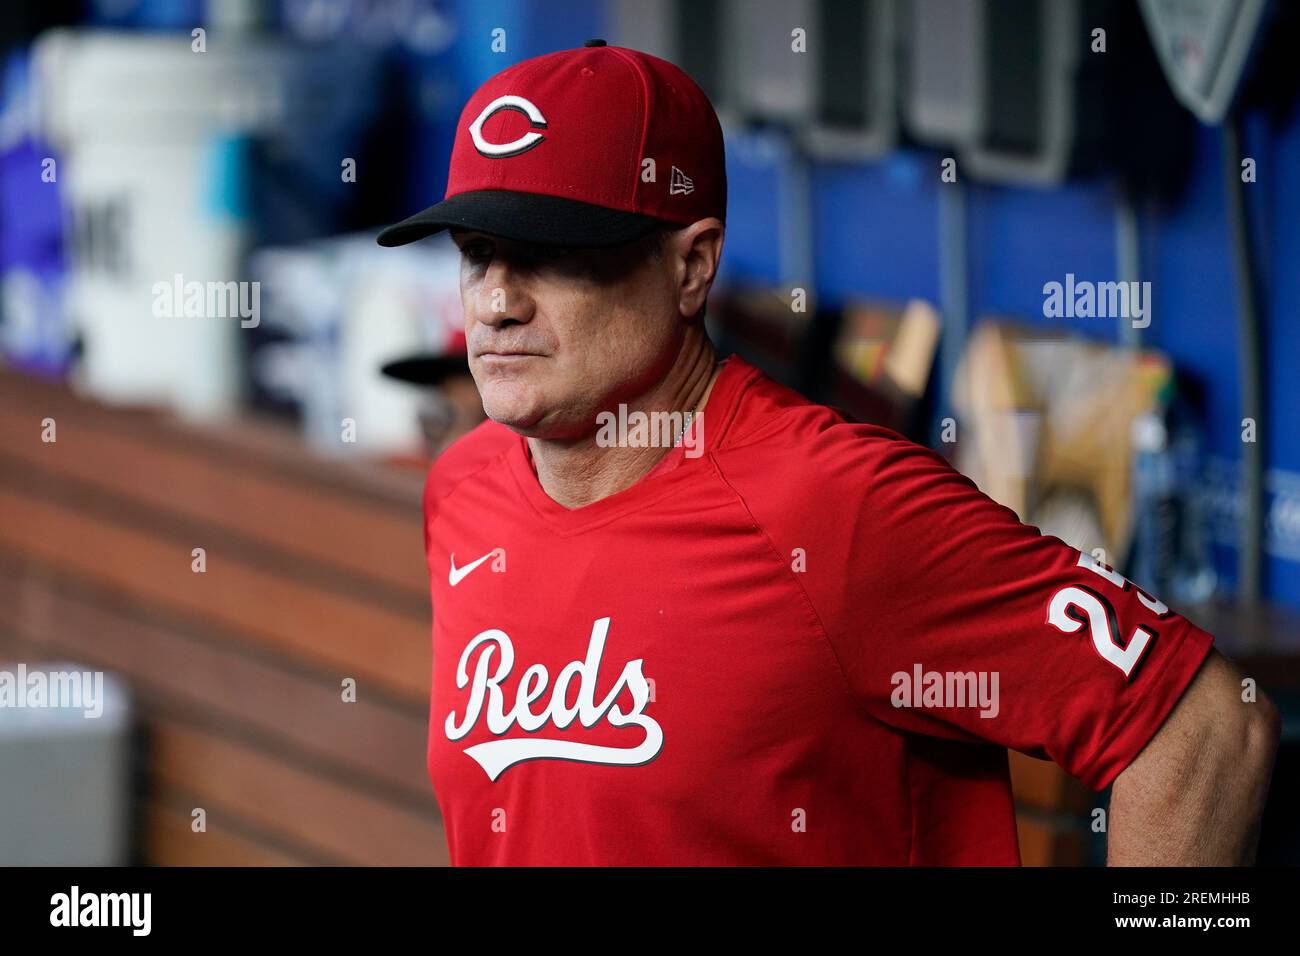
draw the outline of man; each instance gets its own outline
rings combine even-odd
[[[425,492],[425,538],[435,612],[428,764],[455,864],[1018,864],[1019,858],[1005,747],[1052,759],[1098,791],[1113,784],[1108,833],[1112,863],[1239,864],[1251,861],[1279,728],[1270,702],[1243,703],[1241,675],[1211,648],[1213,638],[1102,564],[1020,522],[932,452],[879,427],[851,424],[772,381],[736,356],[717,361],[701,321],[723,247],[726,190],[721,130],[707,98],[677,67],[641,53],[595,42],[524,62],[493,76],[466,104],[453,149],[446,200],[380,234],[390,246],[449,228],[462,254],[462,291],[471,368],[489,420],[455,445],[431,469]]]
[[[458,331],[444,353],[417,353],[385,363],[381,373],[391,379],[419,387],[421,391],[421,405],[418,412],[426,452],[430,459],[435,459],[452,444],[484,420],[482,404],[469,367],[464,334]]]

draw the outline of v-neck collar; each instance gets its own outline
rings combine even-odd
[[[574,534],[608,522],[621,515],[647,506],[665,497],[695,476],[712,449],[720,445],[734,417],[739,398],[746,386],[761,374],[760,370],[733,353],[724,362],[703,409],[704,454],[694,458],[682,457],[676,466],[663,470],[656,467],[627,488],[579,508],[569,509],[552,499],[542,487],[533,469],[526,438],[518,435],[506,454],[508,465],[524,498],[540,519],[561,534]],[[676,448],[667,454],[681,454]]]

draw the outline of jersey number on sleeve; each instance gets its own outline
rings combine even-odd
[[[1094,648],[1102,659],[1117,667],[1130,680],[1156,632],[1140,625],[1136,626],[1126,644],[1122,645],[1116,640],[1120,632],[1117,616],[1113,606],[1101,593],[1082,585],[1072,585],[1057,591],[1049,602],[1048,622],[1066,634],[1076,633],[1085,625],[1089,627]],[[1139,601],[1161,620],[1170,613],[1168,606],[1147,595],[1122,576],[1099,562],[1089,554],[1081,552],[1077,565],[1091,570],[1122,591],[1132,590]]]

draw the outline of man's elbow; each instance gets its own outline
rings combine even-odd
[[[1275,758],[1280,744],[1282,723],[1278,707],[1261,692],[1256,699],[1230,708],[1236,719],[1223,731],[1216,733],[1214,728],[1205,728],[1218,738],[1216,759],[1211,762],[1214,780],[1203,793],[1216,804],[1208,810],[1216,829],[1228,834],[1238,830],[1241,841],[1234,846],[1230,843],[1221,848],[1223,855],[1213,861],[1219,864],[1250,865],[1255,861],[1260,824],[1267,801]]]
[[[1269,697],[1261,692],[1255,701],[1244,708],[1245,726],[1241,732],[1244,743],[1244,757],[1257,768],[1261,768],[1266,772],[1271,770],[1281,740],[1282,722],[1279,710]]]
[[[1267,792],[1274,761],[1280,744],[1282,725],[1280,713],[1273,701],[1261,691],[1253,701],[1241,701],[1218,709],[1203,722],[1200,729],[1208,751],[1207,768],[1220,780],[1216,789],[1225,794],[1235,792],[1239,797],[1248,795],[1261,801]]]

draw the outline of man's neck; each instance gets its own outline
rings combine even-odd
[[[651,442],[647,445],[602,447],[594,433],[574,443],[532,438],[527,439],[540,484],[551,499],[569,509],[580,508],[630,487],[653,468],[671,449]],[[650,392],[627,404],[628,415],[639,410],[648,416],[656,412],[697,412],[703,409],[720,368],[711,344],[704,339],[701,344],[682,356],[667,376]]]

